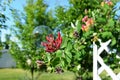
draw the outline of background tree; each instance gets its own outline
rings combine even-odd
[[[48,14],[46,11],[47,6],[44,2],[43,0],[29,0],[27,1],[26,2],[26,6],[24,7],[24,11],[25,12],[21,13],[17,10],[12,10],[12,12],[14,19],[14,24],[15,22],[14,29],[15,27],[14,32],[14,33],[16,37],[17,39],[18,37],[18,43],[14,42],[11,41],[11,49],[10,51],[11,53],[15,58],[17,62],[17,66],[18,64],[20,68],[21,67],[25,69],[30,69],[32,74],[32,80],[33,78],[33,73],[37,68],[38,67],[36,61],[39,60],[44,60],[41,58],[45,55],[43,55],[44,51],[43,53],[43,49],[44,48],[40,49],[40,41],[45,39],[45,35],[46,37],[47,33],[51,33],[52,31],[52,22],[54,22],[54,20],[51,15],[53,15],[49,12]],[[47,27],[48,26],[50,27]]]

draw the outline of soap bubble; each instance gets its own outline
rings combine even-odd
[[[35,43],[37,47],[41,47],[41,42],[46,41],[46,36],[50,34],[52,34],[52,29],[51,31],[50,27],[43,25],[42,25],[35,27],[35,29],[33,31],[34,36],[35,34]]]

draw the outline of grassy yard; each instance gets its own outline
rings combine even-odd
[[[0,80],[19,80],[19,78],[24,76],[25,73],[26,72],[20,69],[0,69]]]
[[[29,72],[21,69],[0,69],[0,80],[31,80],[29,79],[30,77],[30,76]],[[36,72],[35,76],[35,78],[36,76],[38,80],[75,80],[75,77],[73,73],[70,72],[66,72],[62,74],[48,73],[43,73],[40,75],[38,77]]]
[[[20,69],[0,69],[0,80],[32,80],[30,79],[30,75],[29,71],[27,71]],[[37,74],[39,73],[35,73],[35,79],[33,80],[75,80],[75,75],[71,72],[66,72],[61,74],[49,73],[43,73],[40,75]],[[103,80],[112,80],[109,76],[108,74],[107,76],[107,74],[104,70],[102,74],[100,74],[100,75],[102,79]],[[115,73],[119,73],[120,71],[120,69],[115,69],[115,71],[114,69]],[[92,72],[91,75],[92,77]]]

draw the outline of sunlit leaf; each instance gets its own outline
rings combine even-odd
[[[62,55],[63,55],[61,50],[57,50],[56,55],[56,57],[62,57]]]

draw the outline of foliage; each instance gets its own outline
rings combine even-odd
[[[9,27],[8,26],[7,27],[6,22],[8,19],[7,15],[5,13],[7,8],[9,8],[12,1],[13,0],[7,0],[3,1],[5,0],[0,0],[0,50],[4,49],[3,48],[4,46],[4,44],[1,40],[1,33],[2,35],[1,29],[5,29]],[[6,40],[6,43],[8,46],[7,42]],[[1,51],[0,52],[1,55]],[[7,35],[6,34],[6,36],[7,36]]]
[[[50,13],[46,13],[46,10],[47,6],[48,5],[44,4],[43,0],[29,0],[26,2],[26,6],[24,8],[24,12],[21,13],[21,12],[15,9],[12,10],[12,12],[14,20],[15,25],[14,26],[13,30],[15,35],[18,40],[17,42],[13,42],[13,41],[10,42],[11,46],[10,52],[14,57],[16,60],[18,67],[21,67],[25,69],[29,69],[31,71],[32,77],[33,78],[34,71],[36,71],[41,66],[37,66],[37,60],[41,60],[42,62],[44,56],[44,52],[43,48],[39,48],[41,47],[40,44],[41,40],[45,40],[45,36],[52,31],[51,28],[52,28],[51,26],[52,22],[54,22],[53,18],[52,18]],[[49,24],[49,27],[46,26]],[[48,21],[50,20],[51,22]]]
[[[92,77],[88,74],[93,71],[92,70],[93,61],[92,58],[93,54],[92,53],[92,45],[93,41],[97,43],[96,44],[100,45],[98,43],[98,39],[101,39],[103,42],[108,40],[109,39],[113,40],[112,41],[110,46],[110,50],[115,49],[118,51],[112,53],[116,53],[120,52],[120,45],[119,47],[120,41],[120,34],[119,21],[114,19],[114,14],[113,7],[115,3],[113,1],[105,0],[98,0],[100,1],[94,0],[70,0],[70,7],[67,9],[61,6],[57,7],[55,17],[52,17],[50,13],[46,13],[47,4],[46,6],[43,2],[43,0],[39,0],[35,1],[34,0],[30,0],[27,4],[25,8],[25,12],[23,16],[18,14],[14,14],[15,19],[15,26],[18,30],[17,31],[16,36],[19,40],[21,45],[21,49],[16,42],[11,42],[11,51],[10,51],[17,60],[22,67],[31,69],[31,73],[33,73],[33,70],[36,70],[37,66],[36,62],[38,59],[40,63],[38,67],[41,68],[41,65],[44,64],[44,68],[49,72],[56,72],[60,73],[66,70],[73,71],[76,75],[78,77],[82,77],[83,79],[84,80],[88,80]],[[44,37],[49,35],[49,33],[43,34],[44,32],[42,34],[38,33],[33,34],[33,32],[36,27],[37,26],[41,25],[45,25],[45,23],[47,27],[48,25],[50,29],[55,30],[58,28],[62,36],[62,44],[59,50],[55,50],[50,53],[45,51],[43,46],[39,46],[39,47],[35,44],[37,40],[40,43],[36,43],[40,45],[41,39],[44,43],[45,39],[46,38]],[[57,44],[60,41],[56,42],[49,43],[48,36],[46,44],[49,44],[46,48],[53,47],[53,43]],[[44,29],[43,31],[46,29],[45,26],[39,29]],[[27,64],[27,59],[29,63],[30,61],[30,65]],[[110,57],[114,59],[115,55]],[[13,11],[13,13],[16,13],[16,11]],[[49,39],[51,39],[50,35]],[[115,60],[116,62],[119,60]],[[104,57],[105,55],[101,56]],[[24,20],[24,22],[21,21]],[[113,65],[112,68],[114,67]]]
[[[62,7],[61,6],[56,9],[56,18],[57,22],[55,24],[61,27],[61,31],[63,34],[63,42],[60,50],[57,51],[51,54],[47,54],[49,58],[48,61],[49,65],[53,71],[58,67],[59,67],[64,70],[65,69],[75,72],[77,76],[81,76],[80,75],[84,78],[86,77],[83,75],[88,73],[86,72],[91,72],[92,70],[92,43],[93,41],[97,43],[99,46],[98,41],[98,39],[102,39],[102,42],[106,41],[109,39],[113,40],[112,41],[110,47],[111,50],[116,48],[117,52],[113,52],[113,54],[115,54],[119,52],[119,35],[120,35],[118,27],[119,27],[119,21],[114,19],[114,14],[113,10],[114,2],[112,1],[102,1],[91,0],[93,1],[87,0],[70,0],[71,7],[70,5],[69,9],[64,9],[66,8]],[[119,60],[114,60],[116,64]],[[112,59],[116,58],[114,57],[116,56],[111,56]],[[112,68],[115,68],[117,66],[112,66]],[[86,20],[85,21],[82,19],[86,18]],[[103,56],[101,57],[105,56],[103,51]],[[111,65],[113,65],[114,64],[109,64]],[[88,16],[87,18],[85,17]],[[83,26],[81,25],[84,24]],[[91,22],[92,20],[92,24]],[[109,63],[109,61],[107,62]],[[86,79],[88,79],[87,77]]]
[[[11,2],[13,1],[11,0],[7,0],[5,1],[1,0],[0,3],[0,28],[5,28],[6,27],[5,23],[8,18],[6,14],[5,16],[5,13],[3,12],[5,12],[7,7],[9,7]]]

